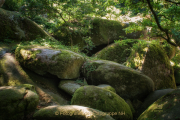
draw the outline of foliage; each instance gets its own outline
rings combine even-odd
[[[109,8],[113,6],[122,11],[121,14],[129,13],[130,12],[132,16],[137,14],[143,16],[144,18],[143,20],[135,24],[131,23],[130,24],[129,28],[125,29],[126,33],[130,33],[132,32],[141,30],[146,28],[147,26],[152,28],[151,31],[151,37],[155,36],[159,36],[165,39],[169,43],[175,46],[180,44],[180,22],[179,24],[180,16],[180,3],[176,0],[168,1],[170,0],[112,0],[55,0],[51,1],[49,0],[6,0],[5,4],[4,4],[3,8],[10,10],[17,11],[21,12],[24,16],[28,17],[41,24],[49,31],[52,33],[58,28],[65,24],[64,28],[68,31],[68,35],[71,40],[71,46],[73,45],[72,36],[73,32],[79,33],[80,31],[83,35],[87,34],[87,29],[91,29],[92,25],[89,21],[84,19],[84,18],[88,16],[93,17],[103,17],[108,14],[114,14],[116,17],[121,15],[115,13]],[[93,48],[93,45],[87,40],[88,36],[83,36],[89,49]],[[46,18],[46,20],[42,19],[37,19],[37,17]],[[75,24],[73,21],[78,21],[79,24]],[[171,41],[172,37],[175,41],[175,43]]]
[[[139,21],[139,26],[145,27],[146,26],[152,27],[151,31],[151,35],[154,36],[159,36],[163,38],[169,43],[175,46],[178,45],[179,45],[180,41],[179,37],[180,31],[180,26],[179,28],[180,22],[179,24],[180,16],[180,4],[177,0],[173,0],[170,2],[167,0],[142,0],[128,0],[124,1],[120,1],[120,3],[122,3],[127,7],[121,8],[125,11],[131,11],[132,13],[137,12],[139,12],[139,8],[143,9],[143,11],[141,11],[141,14],[147,18],[142,20],[144,21],[140,22]],[[136,26],[129,26],[131,27],[127,29],[126,32],[132,32],[131,30],[137,31]],[[176,43],[176,44],[170,40],[172,39],[173,37]]]

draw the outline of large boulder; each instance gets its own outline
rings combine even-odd
[[[140,71],[149,77],[154,81],[155,89],[175,88],[177,88],[176,87],[173,68],[171,67],[169,58],[173,57],[175,52],[172,49],[172,54],[170,51],[172,46],[166,44],[162,45],[160,45],[158,41],[153,41],[151,42],[142,40],[138,40],[126,39],[128,40],[119,41],[105,48],[96,54],[96,57],[100,59],[108,60],[116,62]]]
[[[140,99],[138,100],[145,98],[148,94],[154,90],[154,84],[152,80],[148,77],[140,72],[133,69],[117,63],[111,61],[103,60],[96,60],[92,61],[88,61],[83,65],[83,69],[82,70],[83,74],[86,78],[89,85],[109,84],[110,85],[115,89],[117,94],[121,96],[122,98],[127,99]]]
[[[26,87],[19,87],[7,86],[3,86],[1,87],[0,88],[0,112],[0,119],[3,120],[18,120],[25,119],[28,114],[35,111],[39,101],[39,99],[38,95],[34,92],[25,88]]]
[[[137,41],[139,40],[133,39],[126,39],[128,40],[124,40],[116,42],[106,47],[97,53],[96,52],[95,57],[99,58],[100,59],[113,61],[121,64],[125,64],[127,60],[131,53],[133,45],[139,42]]]
[[[176,87],[176,85],[174,75],[174,71],[171,65],[168,57],[163,49],[159,44],[155,43],[151,43],[150,45],[149,43],[149,47],[147,52],[146,55],[144,62],[142,66],[142,72],[149,77],[154,81],[155,88],[156,90],[161,89],[171,88],[175,89]]]
[[[73,45],[79,45],[81,50],[85,48],[83,47],[87,48],[87,43],[88,45],[90,41],[87,41],[82,38],[85,37],[91,37],[91,40],[95,47],[97,47],[101,45],[107,45],[110,43],[114,42],[114,40],[118,40],[119,38],[119,36],[129,38],[131,39],[140,38],[140,37],[143,32],[144,31],[141,31],[129,34],[126,34],[124,30],[122,30],[130,25],[126,23],[122,23],[118,21],[112,20],[103,19],[99,18],[87,17],[85,18],[84,18],[83,22],[80,22],[76,20],[72,21],[70,22],[72,23],[61,25],[54,33],[54,37],[59,40],[63,41],[66,45],[71,45],[71,44],[73,40]],[[79,28],[89,28],[90,25],[92,29],[88,29],[87,32],[86,34],[84,29],[84,31]],[[73,24],[70,26],[69,25],[69,24]],[[72,36],[72,40],[70,39]],[[85,24],[82,23],[84,22]],[[69,27],[67,27],[68,25]],[[73,27],[74,26],[76,27]]]
[[[3,22],[0,22],[0,37],[1,41],[4,40],[4,41],[11,40],[11,41],[14,40],[18,41],[23,40],[32,40],[37,38],[38,37],[51,37],[47,33],[34,22],[27,18],[23,17],[19,13],[5,10],[1,8],[0,9],[0,20]],[[2,1],[4,0],[0,0]]]
[[[49,106],[45,108],[41,109],[34,114],[33,117],[37,120],[61,120],[59,119],[68,120],[114,120],[111,116],[101,111],[91,108],[82,106],[74,105],[67,105],[63,106]]]
[[[135,116],[136,116],[140,117],[138,116],[143,113],[147,108],[157,100],[161,98],[163,96],[173,91],[174,90],[176,89],[163,89],[161,90],[157,90],[148,95],[148,97],[146,98],[141,106],[136,112]]]
[[[150,106],[139,116],[138,120],[151,119],[162,120],[160,119],[165,120],[175,120],[180,118],[180,113],[179,115],[180,107],[180,101],[179,103],[180,95],[180,89],[177,89],[167,94],[159,99]]]
[[[0,60],[0,86],[22,86],[29,89],[31,86],[27,85],[30,84],[34,85],[33,89],[30,90],[34,91],[34,86],[37,93],[40,98],[39,106],[43,106],[54,105],[65,105],[70,104],[67,102],[69,101],[65,99],[67,95],[64,95],[64,93],[60,91],[59,90],[57,84],[59,83],[59,79],[51,78],[46,78],[42,76],[38,75],[31,71],[21,67],[18,62],[17,60],[16,62],[15,56],[9,53],[6,53]]]
[[[0,60],[0,86],[12,86],[16,85],[27,84],[27,83],[35,85],[34,84],[34,83],[29,77],[16,60],[14,56],[10,53],[5,53],[1,59]]]
[[[18,47],[15,52],[16,58],[20,63],[20,64],[29,69],[41,75],[45,75],[49,73],[56,76],[61,79],[74,79],[79,77],[80,73],[80,68],[84,62],[84,57],[74,52],[68,50],[58,49],[58,50],[40,46],[21,46],[23,47]]]
[[[114,118],[117,120],[122,120],[120,119],[127,120],[132,120],[133,118],[131,110],[128,104],[119,96],[113,92],[108,90],[103,89],[95,86],[83,86],[76,90],[71,101],[71,104],[74,105],[79,105],[86,106],[103,111],[104,112],[109,112],[112,116]]]

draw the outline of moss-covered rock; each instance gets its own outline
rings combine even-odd
[[[1,8],[0,9],[0,21],[1,19],[0,26],[0,37],[1,41],[4,40],[14,40],[18,41],[23,40],[32,40],[37,38],[38,37],[51,37],[46,32],[35,23],[29,19],[21,16],[22,15],[16,12],[8,11]]]
[[[34,83],[29,77],[16,60],[13,55],[9,54],[11,53],[6,53],[2,58],[1,60],[0,58],[0,86],[12,86],[24,84],[33,84],[34,86]]]
[[[132,50],[133,45],[138,42],[138,40],[130,39],[126,39],[128,40],[124,40],[116,42],[108,46],[97,53],[96,52],[95,57],[99,58],[100,59],[113,61],[121,64],[125,64],[125,63],[130,55]]]
[[[64,106],[49,106],[40,110],[36,112],[33,116],[36,120],[61,120],[59,119],[68,120],[114,120],[111,116],[101,111],[91,108],[82,106],[74,105],[66,105]]]
[[[180,95],[180,89],[177,89],[167,94],[159,99],[150,106],[139,116],[138,120],[152,119],[161,120],[173,120],[180,119],[180,113],[179,115],[180,107],[180,101],[179,103]]]
[[[124,23],[119,22],[119,21],[103,19],[99,18],[94,18],[88,17],[84,19],[84,25],[82,22],[74,21],[73,21],[69,24],[74,24],[75,26],[76,27],[72,27],[73,25],[69,27],[71,29],[68,29],[67,24],[63,25],[56,31],[55,30],[54,37],[57,39],[64,42],[67,45],[71,45],[72,41],[73,43],[73,45],[79,45],[81,50],[85,48],[83,47],[86,47],[87,41],[84,40],[83,37],[91,37],[91,39],[95,47],[99,46],[100,45],[108,44],[114,42],[114,40],[118,40],[120,35],[121,36],[125,37],[131,39],[139,38],[142,33],[143,33],[142,31],[130,34],[126,34],[124,30],[123,29],[127,27],[128,27],[128,25]],[[86,34],[83,30],[79,29],[83,27],[85,28],[89,28],[90,24],[92,29],[89,29],[85,31],[87,32]]]
[[[34,92],[30,90],[28,90],[24,87],[19,87],[7,86],[4,86],[0,87],[0,112],[0,119],[3,120],[19,120],[23,118],[26,118],[27,115],[35,110],[38,104],[39,100],[39,99],[38,95]]]
[[[128,104],[119,96],[113,92],[108,90],[102,89],[98,87],[94,86],[83,86],[76,90],[71,101],[71,104],[74,105],[80,105],[89,107],[100,110],[107,113],[109,112],[112,116],[114,118],[117,120],[123,119],[124,120],[132,120],[133,118],[131,110]],[[124,113],[123,115],[121,114]]]
[[[142,72],[149,77],[154,81],[155,88],[156,90],[160,89],[171,88],[175,89],[176,87],[176,85],[174,77],[174,71],[170,63],[169,59],[164,50],[159,44],[155,43],[151,43],[150,45],[149,43],[149,47],[145,57],[144,64],[142,66]]]
[[[138,116],[140,115],[152,104],[157,100],[161,98],[163,96],[173,91],[174,90],[176,89],[163,89],[161,90],[157,90],[148,95],[146,99],[145,99],[143,103],[136,113],[136,116],[140,117]]]
[[[59,88],[63,90],[67,93],[71,95],[73,95],[76,90],[82,86],[74,81],[66,80],[61,80],[59,84]]]
[[[117,63],[111,61],[103,60],[96,60],[92,61],[89,61],[84,64],[83,67],[82,71],[84,76],[85,76],[88,84],[91,85],[108,84],[112,86],[116,91],[118,95],[125,99],[141,99],[145,98],[148,94],[154,90],[154,84],[152,80],[151,79],[140,72],[133,69]]]
[[[108,90],[113,92],[116,93],[116,90],[112,87],[109,85],[105,84],[101,84],[96,87],[100,87],[100,88]]]
[[[16,58],[20,63],[20,64],[29,69],[41,75],[45,75],[48,73],[58,76],[58,78],[63,79],[74,79],[79,77],[80,73],[80,68],[84,62],[84,58],[80,55],[71,51],[67,50],[60,49],[58,50],[37,46],[39,47],[29,46],[24,46],[22,47],[18,47],[15,52]]]
[[[136,40],[126,39],[128,40],[119,41],[109,46],[96,54],[96,57],[100,59],[108,60],[116,62],[124,65],[131,68],[139,70],[149,77],[154,81],[155,89],[175,88],[176,88],[174,77],[174,73],[173,69],[170,64],[170,61],[167,55],[167,53],[170,57],[174,56],[174,52],[168,54],[167,51],[166,53],[168,47],[172,47],[168,45],[160,45],[159,41],[154,41],[150,42],[142,40]]]

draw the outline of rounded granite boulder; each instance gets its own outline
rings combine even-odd
[[[115,93],[111,91],[100,88],[96,86],[83,86],[76,90],[71,101],[71,104],[74,105],[78,105],[85,106],[100,110],[109,114],[114,118],[117,120],[132,120],[133,118],[131,110],[129,106],[125,101],[124,99],[123,99]]]

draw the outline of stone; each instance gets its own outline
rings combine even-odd
[[[58,87],[62,90],[66,92],[67,93],[72,96],[77,89],[81,87],[82,86],[74,81],[68,80],[61,80]]]
[[[40,75],[45,75],[49,73],[52,75],[54,75],[61,79],[75,79],[79,77],[80,73],[80,68],[84,62],[84,57],[79,54],[76,53],[68,50],[58,49],[52,49],[47,47],[39,46],[25,46],[21,47],[18,47],[15,52],[16,58],[19,61],[21,65],[35,72]]]
[[[144,99],[147,95],[153,91],[154,91],[154,84],[152,80],[153,79],[151,79],[142,73],[138,71],[120,64],[111,61],[103,60],[95,60],[91,61],[88,61],[84,63],[82,70],[82,72],[86,79],[88,84],[91,85],[107,84],[111,86],[115,89],[117,94],[126,100],[127,99],[132,99],[130,100],[136,99],[140,99],[138,100]]]
[[[0,89],[0,112],[0,119],[3,120],[18,120],[26,118],[27,115],[35,111],[39,101],[39,99],[38,95],[34,92],[25,88],[26,87],[6,86],[1,86]]]
[[[123,99],[115,93],[111,91],[100,88],[96,86],[92,86],[90,85],[88,86],[83,86],[76,90],[71,101],[71,104],[74,105],[78,105],[85,106],[100,110],[104,112],[111,113],[113,118],[119,120],[123,119],[124,120],[132,120],[133,118],[131,110],[129,106],[125,101],[124,99]]]
[[[61,120],[59,119],[68,120],[116,120],[109,115],[104,112],[91,108],[82,106],[74,105],[66,105],[62,106],[49,106],[39,110],[40,111],[35,112],[33,116],[36,120]]]

